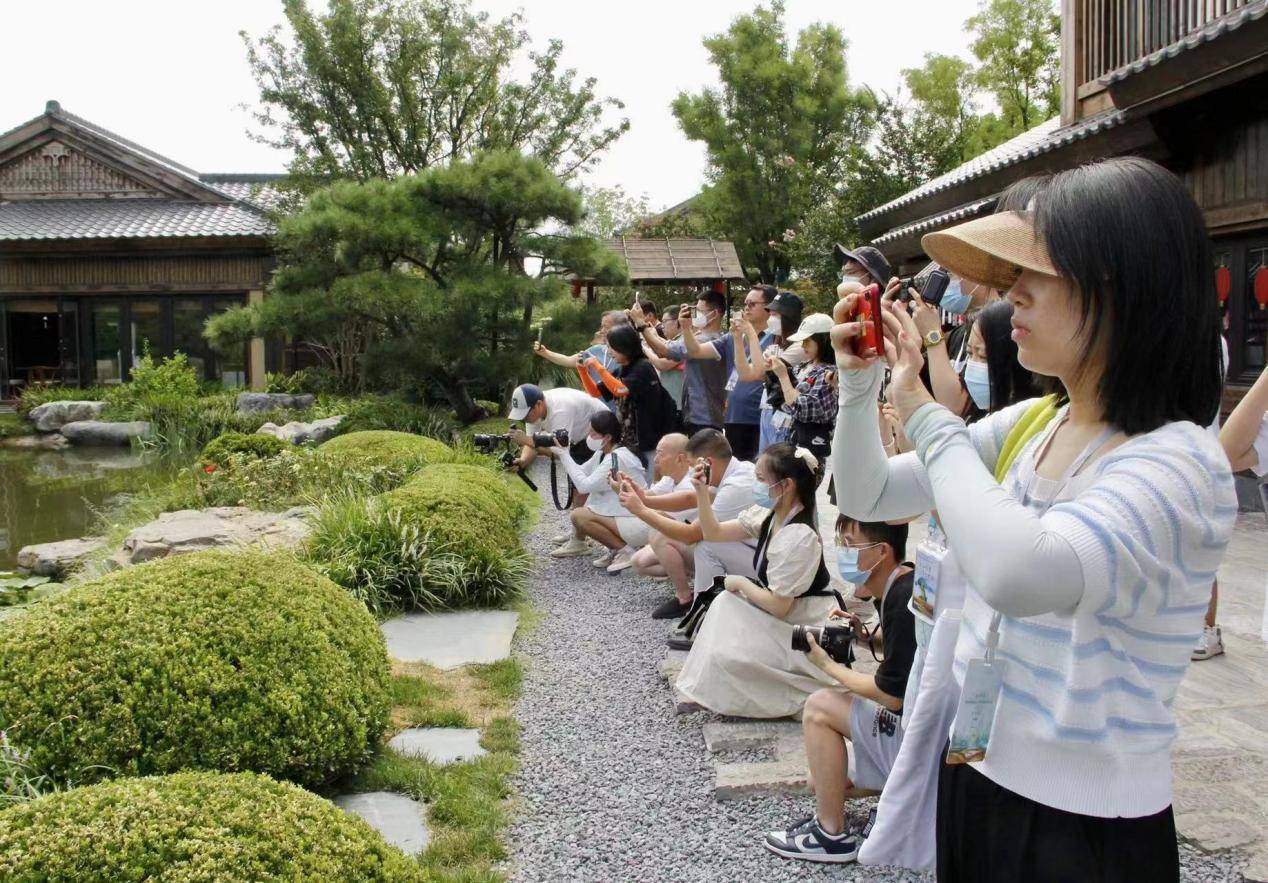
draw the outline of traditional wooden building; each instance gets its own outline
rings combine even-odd
[[[1227,314],[1230,359],[1226,409],[1265,367],[1265,344],[1268,339],[1268,0],[1062,0],[1062,110],[1058,116],[857,219],[865,236],[898,266],[909,270],[925,260],[920,244],[921,235],[991,211],[1000,192],[1014,181],[1033,174],[1063,170],[1100,157],[1133,154],[1153,158],[1183,177],[1204,213],[1215,245],[1216,287]],[[1159,308],[1165,309],[1165,292],[1159,292]]]
[[[0,135],[0,397],[12,397],[28,383],[58,382],[73,385],[108,385],[127,381],[133,363],[147,350],[155,355],[185,352],[205,380],[231,386],[263,386],[266,357],[264,342],[257,340],[231,356],[212,352],[201,335],[204,322],[214,312],[261,298],[274,263],[268,211],[279,195],[267,185],[279,176],[201,174],[68,112],[51,100],[42,114]]]

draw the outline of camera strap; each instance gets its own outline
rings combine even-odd
[[[555,506],[558,511],[562,511],[566,510],[571,506],[574,496],[575,489],[570,477],[564,476],[567,483],[567,496],[565,501],[561,505],[559,494],[557,470],[557,464],[555,458],[550,458],[550,476],[552,499]]]

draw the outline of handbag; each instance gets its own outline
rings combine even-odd
[[[709,608],[715,599],[726,590],[719,583],[721,579],[715,579],[715,583],[709,588],[695,594],[692,604],[686,614],[676,625],[674,630],[675,634],[691,640],[702,623]]]

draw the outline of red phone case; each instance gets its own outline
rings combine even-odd
[[[854,321],[870,323],[865,326],[862,334],[853,340],[853,353],[860,357],[868,354],[868,350],[873,350],[878,354],[882,353],[880,322],[880,291],[878,285],[874,284],[864,289],[860,294],[857,308],[854,317]]]

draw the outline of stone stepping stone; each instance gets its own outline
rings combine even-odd
[[[389,748],[404,756],[423,758],[435,764],[447,764],[474,760],[488,753],[479,745],[480,731],[476,729],[452,728],[412,728],[403,731],[389,741]]]
[[[714,753],[759,748],[772,744],[779,746],[789,743],[794,744],[802,741],[802,729],[800,724],[791,720],[762,720],[758,721],[726,721],[705,723],[702,729],[707,751]]]
[[[369,792],[339,796],[332,801],[340,808],[361,818],[382,835],[388,842],[408,855],[417,855],[427,848],[430,835],[424,819],[424,808],[422,804],[402,795],[390,792]]]
[[[390,657],[402,662],[422,662],[443,670],[453,669],[469,664],[494,662],[508,657],[518,620],[518,613],[511,611],[472,611],[431,614],[407,614],[386,621],[380,625]]]
[[[758,763],[741,763],[719,764],[715,766],[715,799],[719,801],[732,800],[757,795],[811,795],[813,791],[809,784],[808,764],[803,759]]]

